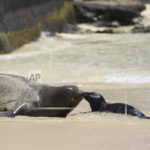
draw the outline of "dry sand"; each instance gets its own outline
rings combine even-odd
[[[9,149],[18,150],[56,150],[81,150],[145,150],[150,150],[150,120],[142,120],[135,117],[109,113],[93,113],[89,112],[90,108],[87,102],[83,100],[79,105],[68,117],[64,119],[60,118],[48,118],[40,117],[36,118],[30,117],[17,117],[12,119],[8,118],[0,118],[0,146],[1,150],[11,150]],[[95,91],[100,92],[106,97],[107,101],[112,102],[126,102],[135,106],[146,114],[150,116],[150,95],[149,88],[150,90],[150,85],[134,84],[136,85],[103,84],[105,85],[80,85],[82,89],[91,91]]]

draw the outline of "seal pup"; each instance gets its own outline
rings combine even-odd
[[[35,116],[54,117],[66,117],[68,113],[72,111],[79,103],[82,99],[82,91],[75,86],[69,86],[71,85],[57,87],[51,86],[44,84],[39,83],[35,81],[31,81],[24,77],[15,75],[7,74],[0,74],[0,109],[1,111],[8,110],[3,116],[14,117],[17,115]]]
[[[125,114],[129,115],[136,116],[139,118],[144,119],[150,119],[150,117],[148,117],[145,115],[140,111],[134,107],[130,105],[122,103],[107,103],[102,95],[95,92],[84,92],[83,94],[84,98],[88,101],[91,107],[92,111],[109,112],[116,113]]]

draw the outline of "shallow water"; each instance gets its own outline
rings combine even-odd
[[[42,77],[37,81],[53,85],[74,84],[86,91],[96,91],[101,93],[106,98],[108,102],[121,102],[130,104],[136,107],[150,117],[150,91],[149,93],[150,85],[150,34],[97,34],[77,35],[61,34],[54,37],[50,37],[46,36],[46,32],[42,34],[38,41],[25,45],[12,54],[2,55],[0,57],[0,71],[6,73],[12,73],[25,76],[30,78],[32,74],[36,75],[38,73]],[[91,113],[89,105],[84,99],[67,118],[61,119],[63,118],[21,117],[17,117],[12,119],[8,118],[0,118],[0,148],[7,150],[11,149],[20,150],[29,149],[46,150],[51,149],[55,150],[62,149],[66,150],[70,149],[105,150],[127,150],[125,149],[132,150],[150,150],[150,120],[142,120],[135,117],[109,113]]]
[[[40,73],[42,77],[42,81],[46,82],[55,83],[93,83],[146,83],[150,83],[150,34],[114,34],[110,35],[106,34],[72,35],[62,34],[55,37],[49,37],[43,33],[41,37],[38,41],[24,46],[14,53],[0,56],[0,68],[1,72],[15,73],[30,77],[31,73]]]

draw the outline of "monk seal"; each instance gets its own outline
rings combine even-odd
[[[50,86],[45,84],[41,84],[35,81],[31,81],[21,76],[6,74],[0,74],[0,109],[3,110],[8,110],[6,114],[3,116],[14,117],[17,115],[35,116],[54,117],[66,117],[68,113],[72,111],[79,103],[82,99],[82,91],[75,86],[69,86],[71,85],[58,87]]]
[[[130,105],[122,103],[107,103],[102,95],[95,92],[84,92],[83,94],[84,98],[88,101],[91,107],[92,111],[109,112],[115,113],[126,114],[134,116],[137,116],[138,118],[145,119],[150,119],[150,117],[148,117],[145,115],[140,111],[134,107]]]

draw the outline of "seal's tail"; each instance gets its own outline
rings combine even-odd
[[[142,113],[138,113],[138,115],[137,116],[142,119],[150,119],[150,117],[148,117]]]
[[[150,119],[150,117],[148,117],[144,115],[141,117],[138,118],[145,119]]]
[[[145,119],[150,119],[150,117],[147,117],[146,115]]]

